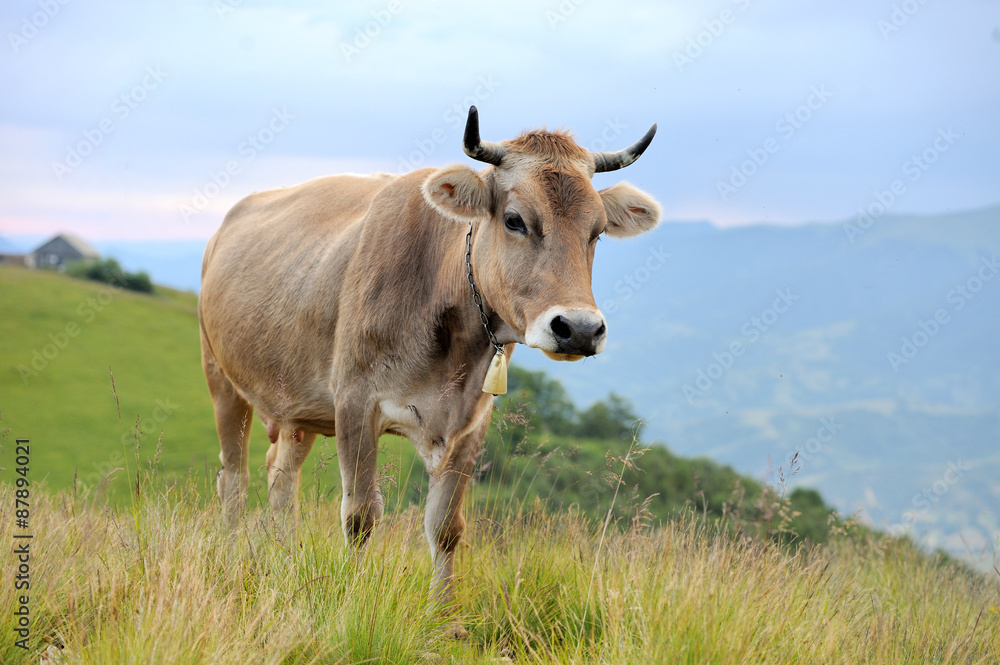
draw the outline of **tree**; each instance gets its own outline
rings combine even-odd
[[[628,399],[612,392],[606,400],[596,402],[588,409],[579,415],[575,430],[575,434],[581,438],[630,440],[634,435],[637,439],[641,437],[642,423]]]
[[[126,272],[114,258],[108,258],[103,260],[83,261],[74,263],[67,267],[67,274],[77,278],[88,279],[143,293],[153,293],[153,286],[150,277],[144,270],[134,273]]]
[[[565,389],[558,380],[548,378],[543,371],[531,371],[515,366],[510,366],[508,374],[508,393],[501,400],[499,405],[502,411],[513,403],[526,402],[532,414],[531,425],[536,429],[540,429],[553,434],[566,435],[573,433],[576,410]]]

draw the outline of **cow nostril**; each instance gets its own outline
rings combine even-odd
[[[564,317],[560,315],[552,319],[550,326],[551,330],[560,341],[569,341],[572,335],[572,330],[568,322]]]
[[[606,333],[606,325],[602,322],[599,328],[595,331],[594,336],[595,338],[599,338]]]

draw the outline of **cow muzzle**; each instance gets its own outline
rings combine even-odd
[[[604,318],[599,311],[591,310],[558,308],[551,308],[533,320],[526,331],[525,341],[528,346],[542,350],[549,357],[555,360],[574,361],[600,353],[606,344],[607,328]]]

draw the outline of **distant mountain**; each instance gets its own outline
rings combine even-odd
[[[612,390],[631,397],[638,412],[648,417],[647,433],[685,455],[703,454],[763,477],[799,450],[801,468],[794,482],[814,486],[845,512],[861,509],[878,526],[912,527],[925,544],[958,553],[1000,546],[1000,251],[1000,206],[968,213],[927,217],[883,217],[864,229],[855,224],[811,224],[797,227],[755,226],[721,230],[706,224],[666,223],[643,239],[599,246],[594,275],[594,296],[607,315],[611,340],[604,354],[581,363],[555,365],[533,350],[518,350],[516,362],[558,376],[578,402],[585,403]]]

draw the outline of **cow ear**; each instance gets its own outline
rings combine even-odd
[[[661,212],[660,206],[651,196],[627,183],[621,182],[599,192],[605,207],[607,218],[606,234],[611,237],[631,237],[652,230],[660,220]]]
[[[423,184],[422,191],[425,200],[434,208],[451,218],[463,222],[469,222],[489,215],[490,207],[490,199],[488,186],[474,170],[465,165],[455,164],[434,171]]]

